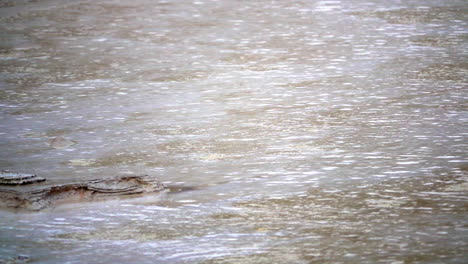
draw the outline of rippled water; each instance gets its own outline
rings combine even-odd
[[[370,263],[466,263],[468,259],[468,161],[467,154],[468,6],[465,1],[423,1],[373,0],[293,1],[279,0],[237,1],[233,0],[167,1],[135,0],[64,1],[48,0],[0,0],[0,169],[36,173],[52,184],[127,174],[153,174],[169,185],[187,186],[186,191],[139,199],[87,204],[76,204],[34,213],[4,212],[0,214],[0,261],[12,261],[17,255],[27,255],[33,263]],[[77,144],[54,148],[49,142],[60,135]]]

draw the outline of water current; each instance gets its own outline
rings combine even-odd
[[[136,199],[68,205],[37,212],[0,212],[0,262],[65,263],[468,263],[468,160],[467,156],[468,4],[463,0],[329,0],[252,0],[131,0],[0,0],[0,169],[37,174],[53,184],[131,174],[152,174],[169,186],[182,186],[182,191]],[[70,144],[55,146],[49,142],[63,136]]]

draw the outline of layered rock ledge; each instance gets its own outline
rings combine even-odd
[[[144,194],[157,193],[166,189],[166,187],[154,177],[146,175],[141,176],[123,176],[105,179],[92,180],[84,182],[61,184],[45,187],[38,187],[28,191],[23,191],[12,189],[0,188],[0,208],[39,210],[54,206],[60,204],[72,202],[90,201],[116,198],[121,196],[128,197]]]
[[[45,181],[45,178],[39,177],[37,175],[33,174],[18,173],[7,171],[9,170],[2,170],[4,171],[0,171],[0,185],[21,185],[28,184]]]

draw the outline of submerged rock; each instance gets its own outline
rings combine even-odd
[[[96,163],[96,160],[94,159],[75,159],[73,160],[69,160],[68,163],[69,165],[76,166],[90,166]]]
[[[77,142],[66,138],[61,136],[60,136],[53,138],[49,143],[50,147],[55,148],[66,148],[74,145],[78,143]]]
[[[457,184],[446,187],[444,190],[448,192],[468,192],[468,182],[464,182],[464,183]]]
[[[18,255],[18,256],[3,260],[0,259],[0,263],[3,264],[16,264],[29,263],[30,261],[30,257],[25,255]]]
[[[40,188],[30,191],[25,192],[9,189],[0,189],[0,207],[7,208],[20,208],[32,210],[39,210],[56,205],[71,202],[90,201],[122,196],[128,197],[129,196],[150,193],[157,193],[167,188],[155,178],[151,176],[145,175],[143,176],[124,176],[107,179],[92,180],[87,182],[63,184]]]
[[[447,192],[468,192],[468,176],[463,176],[458,178],[457,177],[457,182],[456,184],[452,184],[448,186],[446,186],[443,190]]]
[[[45,181],[45,178],[39,177],[36,175],[32,174],[16,173],[5,170],[0,172],[0,185],[19,185],[28,184]]]

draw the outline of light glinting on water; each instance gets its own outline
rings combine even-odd
[[[81,192],[64,188],[78,198],[97,182],[103,194],[118,189],[132,193],[136,185],[105,185],[116,177],[146,175],[165,184],[165,193],[135,197],[110,196],[104,201],[60,204],[61,195],[54,196],[53,206],[39,212],[0,211],[0,262],[67,263],[284,263],[466,263],[468,259],[467,156],[468,6],[464,0],[442,1],[355,0],[311,1],[264,0],[250,1],[219,0],[175,1],[155,0],[68,0],[62,1],[0,0],[0,169],[9,185],[1,186],[0,193],[34,202],[32,196],[61,186],[80,186]]]

